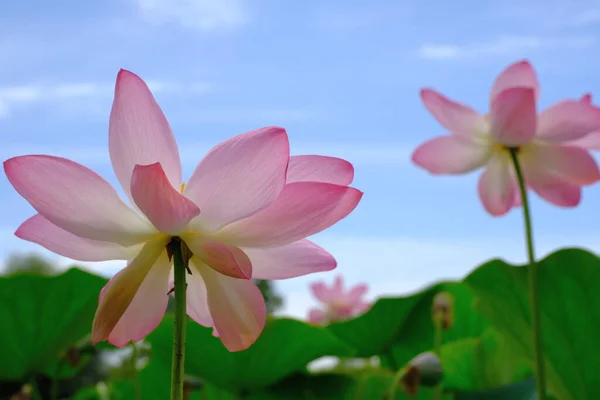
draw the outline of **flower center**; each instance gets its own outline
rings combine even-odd
[[[503,149],[508,152],[515,151],[515,153],[519,154],[520,150],[521,152],[521,147],[517,146],[513,147],[503,146]]]
[[[510,147],[497,143],[493,143],[493,151],[497,153],[498,154],[500,153],[506,155],[510,157],[510,154],[511,150],[516,150],[514,151],[518,154],[520,153],[524,150],[524,146],[520,146]]]

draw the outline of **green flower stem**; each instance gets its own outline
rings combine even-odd
[[[135,400],[142,400],[141,393],[141,389],[138,371],[137,367],[138,357],[138,351],[136,342],[132,342],[131,345],[132,349],[131,360],[131,370],[132,378],[134,386],[135,394]]]
[[[183,244],[179,238],[173,238],[169,244],[171,253],[173,258],[174,268],[175,310],[173,352],[172,359],[172,367],[171,400],[183,400],[184,367],[186,324],[187,319],[186,312],[186,273],[188,269],[188,259],[184,258],[182,246]]]
[[[437,311],[434,316],[434,351],[436,355],[437,355],[441,363],[441,349],[443,342],[443,315]],[[434,394],[434,400],[442,400],[443,394],[443,388],[441,380],[440,383],[435,387]]]
[[[389,390],[389,399],[392,400],[396,400],[397,394],[397,389],[400,384],[401,381],[407,373],[408,369],[409,368],[405,367],[401,369],[395,374],[395,375]]]
[[[52,400],[56,400],[58,399],[59,379],[55,376],[54,376],[51,381],[50,398]]]
[[[518,180],[523,209],[527,247],[529,266],[529,288],[530,304],[532,315],[533,334],[537,398],[541,400],[545,400],[546,388],[542,340],[541,323],[539,300],[539,276],[538,266],[535,261],[532,232],[531,219],[527,194],[523,173],[518,158],[518,149],[510,148],[510,153]]]
[[[30,382],[31,398],[34,400],[43,400],[39,391],[39,388],[37,382],[37,378],[35,375],[31,378]]]
[[[61,357],[56,368],[54,375],[52,378],[50,392],[50,399],[53,400],[57,400],[58,398],[59,386],[59,379],[58,377],[61,370],[64,362],[64,358],[62,357]]]

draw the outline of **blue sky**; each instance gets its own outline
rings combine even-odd
[[[442,278],[459,278],[486,259],[501,257],[514,261],[525,261],[520,209],[500,219],[485,214],[476,195],[476,174],[459,177],[433,177],[410,164],[410,153],[420,142],[445,132],[421,105],[418,94],[420,87],[433,87],[482,111],[486,108],[490,84],[498,72],[513,61],[528,57],[537,69],[542,87],[542,108],[567,97],[576,98],[587,92],[600,95],[600,8],[591,1],[524,1],[484,2],[354,1],[144,0],[66,1],[50,3],[39,0],[0,3],[0,159],[35,152],[69,157],[93,169],[115,184],[107,149],[107,130],[114,80],[120,67],[134,71],[148,81],[172,126],[181,149],[185,173],[188,177],[205,152],[223,139],[265,125],[280,125],[288,130],[294,154],[313,153],[348,158],[356,167],[355,185],[366,193],[353,215],[313,239],[332,252],[340,262],[336,271],[278,283],[287,300],[287,314],[302,316],[312,303],[306,284],[321,279],[332,281],[335,274],[342,273],[350,283],[367,282],[372,286],[371,297],[405,293]],[[575,210],[558,209],[533,199],[535,235],[540,256],[564,245],[577,245],[600,251],[600,186],[585,189],[583,203]],[[13,231],[34,211],[1,176],[0,181],[0,257],[15,251],[43,251],[40,247],[14,238]],[[90,266],[108,276],[123,264],[111,263]]]

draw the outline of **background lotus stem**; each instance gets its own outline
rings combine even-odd
[[[50,394],[50,400],[56,400],[58,399],[59,381],[59,380],[57,376],[54,376],[52,379],[51,383]]]
[[[53,377],[52,378],[50,390],[50,400],[57,400],[58,398],[59,386],[59,378],[58,378],[63,365],[64,359],[65,358],[61,358],[58,363]]]
[[[531,219],[527,194],[523,173],[518,158],[518,149],[511,147],[510,152],[517,177],[522,201],[526,238],[529,267],[528,266],[529,278],[529,290],[531,313],[533,329],[533,338],[537,395],[537,399],[544,400],[546,391],[543,349],[542,342],[541,321],[539,301],[539,276],[538,266],[535,260],[532,232]]]
[[[32,399],[35,400],[43,400],[39,391],[39,388],[37,382],[37,377],[34,375],[30,381],[30,394]]]
[[[173,238],[169,244],[174,266],[174,282],[175,308],[174,331],[171,379],[171,400],[184,400],[183,396],[185,347],[186,323],[187,319],[186,312],[186,274],[188,267],[188,258],[183,256],[182,241],[178,238]]]
[[[434,319],[433,317],[434,325],[434,351],[437,356],[441,361],[441,349],[443,341],[443,315],[439,312],[434,312]],[[443,388],[441,380],[440,383],[435,387],[434,392],[434,400],[442,400],[443,392]]]
[[[397,389],[400,384],[401,381],[405,375],[408,370],[407,368],[401,368],[395,375],[389,390],[389,399],[391,400],[395,400],[397,396]]]
[[[135,400],[142,400],[141,394],[141,390],[139,377],[137,368],[138,356],[138,351],[136,342],[132,342],[131,345],[132,350],[131,357],[131,374],[134,386],[135,394]]]

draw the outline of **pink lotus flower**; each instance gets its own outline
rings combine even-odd
[[[516,177],[508,148],[518,148],[520,160],[527,185],[542,198],[558,206],[573,207],[580,203],[582,186],[593,184],[600,179],[600,172],[595,161],[586,149],[573,146],[572,142],[600,129],[600,110],[586,101],[565,100],[554,105],[537,115],[536,106],[539,95],[539,88],[535,72],[527,61],[521,61],[510,66],[501,73],[492,86],[490,101],[490,113],[483,116],[470,107],[453,101],[430,89],[421,90],[421,97],[427,109],[451,134],[435,138],[419,146],[412,155],[413,162],[433,174],[464,174],[483,167],[485,170],[479,179],[478,192],[485,209],[492,215],[499,216],[508,212],[512,207],[521,204]]]
[[[250,347],[265,326],[266,310],[262,295],[251,279],[284,279],[336,268],[336,262],[330,254],[305,238],[329,227],[349,214],[358,203],[363,193],[348,186],[353,179],[353,165],[341,159],[318,156],[290,156],[288,138],[284,128],[266,127],[237,136],[214,147],[199,164],[187,183],[183,184],[178,148],[168,123],[145,83],[133,73],[122,70],[118,74],[109,127],[109,151],[116,177],[135,208],[126,205],[107,181],[85,167],[67,159],[43,155],[31,155],[12,158],[3,163],[6,174],[13,187],[39,212],[19,226],[16,235],[66,257],[82,261],[128,260],[129,264],[112,278],[102,291],[92,330],[93,343],[106,340],[118,346],[142,339],[160,323],[166,310],[173,268],[164,248],[173,236],[179,236],[193,253],[188,280],[187,314],[199,324],[212,328],[229,350],[238,351]]]
[[[362,299],[368,290],[367,284],[360,284],[355,286],[347,291],[344,288],[342,276],[337,276],[333,285],[329,287],[323,282],[315,283],[311,285],[311,289],[314,295],[323,305],[324,309],[313,309],[309,311],[308,319],[311,323],[320,325],[351,318],[362,314],[372,305]]]
[[[584,137],[566,142],[567,145],[572,146],[581,147],[588,150],[596,151],[600,151],[600,130],[597,130],[584,136]],[[586,94],[579,100],[586,104],[592,105],[592,98],[591,94]]]

